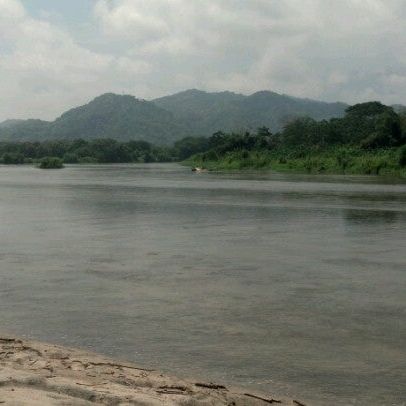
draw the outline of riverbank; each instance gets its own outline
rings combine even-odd
[[[342,148],[320,151],[312,151],[278,150],[274,151],[258,150],[249,151],[245,150],[240,150],[217,154],[204,153],[195,155],[184,162],[185,166],[200,167],[210,170],[273,170],[281,172],[304,173],[311,173],[316,174],[320,173],[352,175],[376,175],[406,178],[406,165],[400,148],[384,149],[372,151],[355,148]]]
[[[184,380],[167,376],[153,370],[141,368],[135,365],[110,359],[99,355],[59,346],[23,340],[12,337],[0,337],[0,403],[7,405],[28,405],[32,406],[65,405],[188,405],[244,405],[251,406],[270,404],[297,406],[304,405],[300,401],[226,387],[216,383]]]

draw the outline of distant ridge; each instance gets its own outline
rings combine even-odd
[[[266,126],[275,131],[280,130],[284,124],[294,118],[302,116],[308,116],[318,120],[343,116],[348,105],[341,103],[329,103],[297,98],[268,91],[260,91],[248,96],[229,92],[209,93],[193,89],[182,92],[169,96],[153,100],[155,104],[173,113],[179,119],[187,120],[192,118],[195,123],[194,132],[206,135],[219,130],[232,131],[256,129],[261,126]]]
[[[308,116],[318,120],[342,116],[348,105],[341,103],[328,103],[282,95],[269,91],[260,91],[248,96],[227,91],[215,93],[210,93],[195,89],[191,89],[179,93],[150,101],[140,100],[133,96],[107,93],[97,97],[85,105],[68,110],[53,122],[38,120],[8,120],[0,124],[0,140],[21,141],[55,140],[81,138],[85,139],[104,138],[111,138],[119,140],[144,140],[157,144],[166,145],[186,136],[208,136],[217,131],[239,131],[254,130],[261,126],[266,126],[277,132],[291,119],[302,116]]]

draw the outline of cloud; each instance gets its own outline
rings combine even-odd
[[[30,117],[53,118],[67,108],[84,102],[105,91],[126,92],[146,99],[193,87],[211,91],[230,90],[247,93],[267,89],[294,95],[332,101],[339,100],[351,102],[379,99],[387,103],[406,103],[406,57],[403,51],[406,45],[406,3],[402,0],[129,0],[94,0],[93,15],[88,18],[86,31],[79,31],[72,23],[61,26],[60,17],[38,13],[42,17],[33,18],[24,7],[21,0],[0,0],[0,90],[7,101],[0,106],[0,120],[9,117]]]
[[[367,97],[378,98],[388,102],[404,101],[402,94],[406,88],[398,89],[394,83],[403,85],[403,80],[406,76],[404,50],[406,34],[405,16],[406,5],[403,0],[253,0],[249,2],[242,0],[148,0],[98,0],[94,11],[106,35],[126,41],[133,55],[164,61],[165,69],[159,70],[162,77],[169,76],[182,80],[195,77],[194,82],[212,90],[227,88],[238,91],[249,92],[259,89],[266,88],[297,95],[332,100],[340,99],[351,102],[360,101]],[[176,82],[176,87],[181,88],[183,84]]]
[[[132,77],[142,75],[148,70],[148,63],[123,56],[115,56],[90,50],[78,45],[68,33],[48,21],[31,18],[25,11],[20,0],[0,0],[0,31],[2,38],[0,49],[0,91],[6,101],[0,107],[0,119],[12,117],[37,117],[52,119],[66,109],[78,103],[82,103],[102,92],[113,90],[119,92],[127,90]]]

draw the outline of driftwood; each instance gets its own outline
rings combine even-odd
[[[211,383],[195,383],[195,386],[201,387],[205,388],[218,390],[219,389],[227,390],[227,388],[225,386]]]
[[[160,386],[159,389],[164,390],[172,390],[183,391],[187,391],[188,389],[184,386],[168,386],[164,385],[166,386]]]
[[[173,390],[156,390],[156,393],[162,394],[179,395],[187,395],[187,393],[181,391]]]
[[[270,404],[277,403],[283,403],[279,400],[273,399],[269,399],[263,398],[259,396],[247,393],[244,393],[245,396],[253,398],[264,401],[265,402]]]
[[[300,402],[301,401],[293,400],[294,403],[298,406],[306,406],[306,405]]]
[[[76,382],[76,385],[84,386],[89,387],[93,387],[102,386],[108,384],[108,382],[104,382],[99,384],[88,384]]]

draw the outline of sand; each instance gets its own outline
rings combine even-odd
[[[249,405],[264,405],[268,404],[298,406],[304,404],[299,401],[240,389],[228,388],[222,385],[209,382],[188,381],[164,375],[156,371],[140,368],[135,365],[112,360],[99,355],[54,345],[22,340],[14,337],[0,337],[0,405],[33,406],[64,405],[180,405],[188,406],[201,405],[226,405],[230,406]]]

